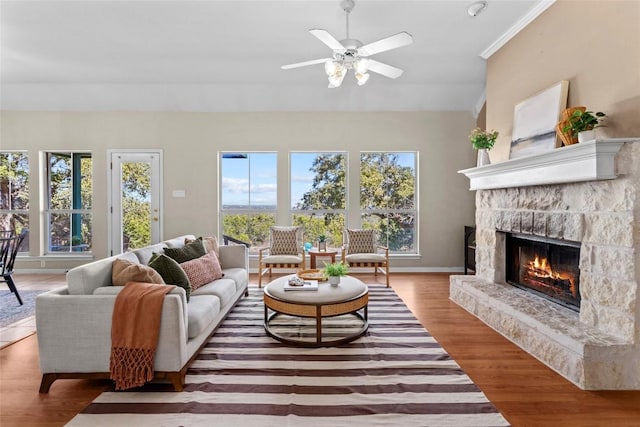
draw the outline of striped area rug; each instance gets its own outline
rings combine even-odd
[[[421,325],[394,291],[381,285],[370,285],[369,329],[366,335],[348,344],[331,348],[296,348],[285,345],[264,335],[262,291],[252,285],[249,297],[242,299],[215,334],[188,371],[185,390],[181,393],[152,391],[104,392],[67,426],[267,426],[282,427],[305,426],[357,427],[386,426],[509,426],[508,422],[455,362]],[[334,328],[339,334],[340,320],[327,323],[329,334]],[[297,334],[306,335],[311,332],[300,328]]]

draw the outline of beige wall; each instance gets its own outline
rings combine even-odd
[[[487,128],[500,130],[500,138],[491,153],[492,162],[508,159],[514,105],[561,80],[569,80],[568,106],[586,105],[589,110],[605,112],[609,116],[606,121],[607,127],[599,130],[601,136],[616,137],[640,136],[640,0],[614,1],[581,1],[559,0],[497,52],[489,58],[487,65]]]
[[[474,193],[468,191],[468,180],[455,171],[474,166],[475,154],[468,141],[468,134],[475,124],[473,116],[465,112],[356,113],[64,113],[2,111],[1,116],[0,148],[4,150],[19,149],[29,151],[31,172],[31,255],[39,255],[39,229],[40,193],[38,189],[38,153],[43,150],[91,150],[94,161],[94,251],[96,259],[107,255],[107,149],[163,149],[164,238],[169,238],[183,233],[217,234],[217,151],[222,150],[278,150],[280,160],[280,189],[286,191],[287,169],[287,152],[293,150],[347,150],[352,168],[357,166],[359,152],[369,150],[419,150],[419,222],[421,258],[392,260],[392,268],[404,267],[419,270],[461,267],[463,263],[462,237],[463,225],[474,223]],[[351,174],[349,184],[352,218],[358,207],[358,177]],[[45,269],[69,268],[81,262],[45,261]],[[22,263],[23,268],[40,269],[41,259]],[[278,201],[284,201],[281,211],[284,222],[287,217],[286,194],[281,193]],[[186,198],[172,198],[171,193],[175,189],[186,190]]]

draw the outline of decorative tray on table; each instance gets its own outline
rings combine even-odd
[[[295,274],[299,277],[304,280],[309,280],[326,281],[327,279],[326,275],[325,275],[323,270],[315,269],[310,269],[306,270],[300,270]]]

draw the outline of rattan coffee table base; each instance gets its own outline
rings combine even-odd
[[[350,300],[335,303],[321,304],[298,303],[280,300],[269,295],[264,294],[264,328],[268,335],[282,342],[296,346],[309,347],[316,347],[335,346],[350,342],[362,336],[368,330],[368,291],[363,294]],[[309,318],[315,318],[316,324],[316,342],[295,339],[285,336],[274,331],[272,327],[272,321],[281,314]],[[323,339],[322,330],[322,318],[351,314],[362,324],[361,328],[353,333],[338,339]],[[359,314],[359,310],[363,310],[363,314]],[[269,310],[274,311],[269,314]]]

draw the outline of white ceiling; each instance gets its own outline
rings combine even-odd
[[[348,75],[341,88],[329,89],[322,65],[282,71],[280,65],[331,56],[331,50],[307,32],[312,28],[326,29],[339,40],[345,38],[345,15],[337,0],[306,1],[302,0],[276,1],[267,0],[201,1],[178,0],[46,1],[1,0],[0,8],[0,108],[16,110],[126,111],[372,111],[473,110],[483,97],[485,77],[485,60],[479,55],[532,16],[532,11],[540,9],[545,0],[488,0],[489,7],[475,19],[468,16],[467,8],[472,1],[390,0],[360,0],[350,16],[350,35],[365,44],[405,30],[415,37],[412,45],[375,55],[375,59],[403,69],[405,74],[394,81],[374,73],[366,85],[358,87],[352,74]]]

